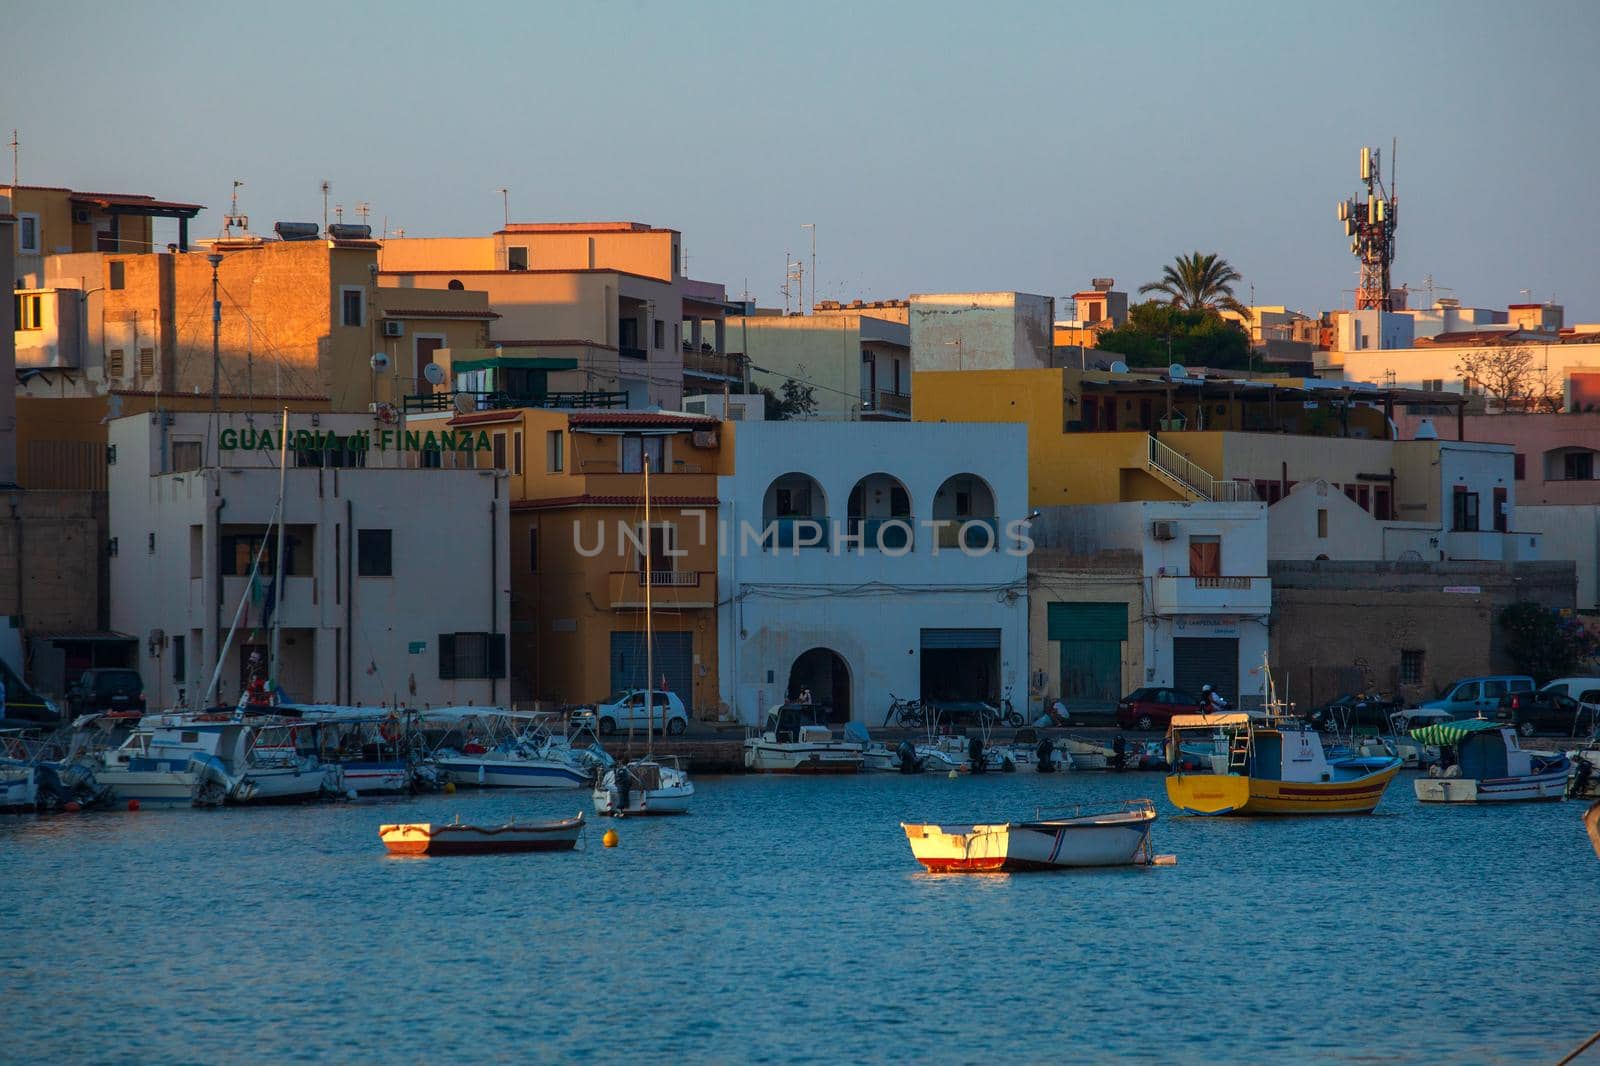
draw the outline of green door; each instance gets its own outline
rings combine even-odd
[[[1126,602],[1081,602],[1077,603],[1050,603],[1047,608],[1048,638],[1059,644],[1061,695],[1070,709],[1111,710],[1121,697],[1123,648],[1128,634],[1128,606]]]

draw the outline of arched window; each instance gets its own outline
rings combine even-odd
[[[867,550],[906,551],[913,546],[915,521],[913,517],[909,492],[899,480],[885,473],[874,473],[861,479],[852,490],[848,502],[848,529],[851,536],[861,538],[860,547]]]
[[[763,503],[763,525],[765,544],[777,548],[810,547],[828,548],[827,501],[820,484],[806,473],[792,472],[774,479],[766,491]]]
[[[985,480],[975,474],[963,473],[948,477],[937,491],[933,504],[933,520],[949,523],[938,527],[938,547],[953,548],[966,546],[975,550],[988,550],[996,545],[999,534],[997,505],[993,491]]]
[[[464,290],[464,283],[458,279],[452,279],[447,283],[447,288],[452,291],[460,291]]]

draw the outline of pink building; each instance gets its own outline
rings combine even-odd
[[[1600,411],[1576,413],[1551,413],[1469,414],[1464,417],[1464,440],[1478,442],[1510,444],[1515,450],[1516,496],[1518,506],[1600,505]],[[1395,419],[1402,438],[1413,438],[1423,417],[1396,411]],[[1455,436],[1450,418],[1436,418],[1435,425],[1442,437]]]

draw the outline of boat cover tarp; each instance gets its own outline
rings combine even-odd
[[[1435,745],[1455,745],[1460,743],[1465,737],[1489,730],[1498,730],[1503,727],[1500,723],[1482,719],[1467,719],[1437,723],[1412,730],[1410,735],[1424,744]]]
[[[1172,729],[1192,728],[1209,728],[1244,725],[1250,721],[1249,715],[1241,712],[1188,715],[1174,715],[1169,722]]]

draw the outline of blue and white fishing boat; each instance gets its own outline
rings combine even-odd
[[[596,767],[589,753],[574,751],[563,736],[558,736],[549,729],[549,714],[476,707],[460,707],[419,711],[422,729],[444,731],[432,753],[433,762],[452,784],[468,787],[557,788],[588,788],[596,777]]]
[[[97,782],[108,787],[117,803],[137,802],[142,806],[214,806],[229,802],[248,802],[255,795],[255,787],[241,775],[233,773],[216,754],[194,745],[177,747],[155,743],[156,733],[137,724],[124,734],[125,723],[104,715],[88,715],[73,723],[78,733],[69,761],[89,772]]]
[[[1572,765],[1570,758],[1560,753],[1521,750],[1516,732],[1511,726],[1479,718],[1438,723],[1413,730],[1412,736],[1423,743],[1440,747],[1442,765],[1433,766],[1426,777],[1418,777],[1413,785],[1418,799],[1423,802],[1454,803],[1502,802],[1562,799]]]

